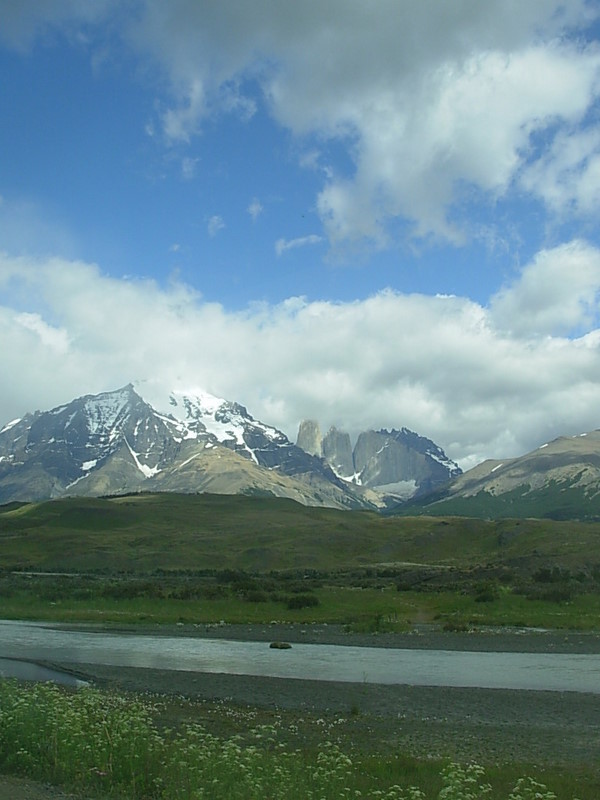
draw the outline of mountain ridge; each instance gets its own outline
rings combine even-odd
[[[512,516],[534,516],[558,519],[600,519],[600,429],[572,436],[560,436],[519,457],[508,459],[487,460],[459,476],[436,492],[410,501],[402,508],[395,509],[400,513],[419,513],[439,515],[456,514],[492,518]]]
[[[0,431],[0,503],[18,500],[36,501],[69,495],[119,494],[137,491],[169,491],[239,493],[254,493],[291,498],[309,505],[322,505],[340,508],[374,508],[379,499],[363,490],[358,491],[337,477],[326,462],[305,452],[294,444],[280,431],[253,418],[241,404],[216,397],[200,390],[196,393],[171,392],[167,410],[157,410],[139,395],[131,383],[117,390],[84,396],[45,412],[38,411],[6,424]]]
[[[118,495],[141,492],[218,493],[287,498],[308,506],[379,510],[402,514],[457,515],[491,518],[532,516],[559,519],[600,519],[600,430],[557,438],[518,458],[485,461],[464,474],[434,442],[405,428],[362,432],[353,447],[348,434],[332,426],[323,437],[316,422],[302,421],[296,445],[283,432],[252,417],[243,405],[202,392],[172,392],[157,410],[129,384],[115,391],[83,396],[44,412],[38,411],[10,421],[0,429],[0,504],[75,496]]]

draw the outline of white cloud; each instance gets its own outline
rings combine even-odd
[[[214,237],[222,230],[226,227],[224,221],[222,217],[218,215],[214,215],[209,218],[207,225],[207,230],[210,237]]]
[[[182,92],[182,97],[177,106],[167,109],[163,115],[163,124],[165,136],[169,142],[189,142],[191,137],[199,131],[199,123],[205,104],[205,93],[203,82],[197,78],[190,81]]]
[[[56,328],[50,325],[43,320],[38,313],[24,313],[26,312],[15,315],[15,322],[23,328],[32,332],[38,337],[43,348],[46,348],[60,355],[64,354],[68,351],[69,345],[68,336],[65,330]]]
[[[251,218],[253,222],[256,222],[257,218],[261,215],[264,209],[261,203],[258,198],[254,197],[248,206],[247,211]]]
[[[366,8],[360,0],[318,4],[280,5],[264,2],[263,9],[241,7],[233,18],[225,7],[206,18],[192,1],[177,0],[169,14],[161,3],[147,2],[137,41],[167,66],[175,87],[184,86],[184,110],[197,119],[220,101],[223,89],[233,84],[238,97],[244,89],[240,78],[249,72],[258,75],[275,119],[299,135],[313,134],[343,143],[355,166],[351,174],[331,174],[317,197],[317,207],[333,243],[368,237],[379,247],[387,244],[386,223],[397,216],[413,222],[417,235],[438,234],[459,243],[464,236],[464,221],[454,213],[458,188],[469,184],[493,198],[508,192],[524,167],[540,165],[542,176],[534,190],[550,203],[547,173],[553,167],[531,149],[531,135],[546,134],[562,159],[564,131],[578,124],[599,94],[600,53],[561,36],[573,26],[586,25],[592,11],[582,2],[544,2],[527,4],[497,0],[444,5],[428,0],[399,9],[395,2],[381,2]],[[191,80],[201,81],[207,92],[200,103],[195,103]],[[583,184],[571,187],[583,203],[590,190]],[[206,46],[192,49],[198,34]]]
[[[552,210],[559,214],[577,214],[595,217],[600,199],[600,127],[582,131],[570,130],[561,132],[544,152],[540,159],[527,167],[523,174],[521,181],[524,188],[540,196]]]
[[[88,25],[117,12],[124,41],[167,78],[168,94],[159,96],[160,125],[168,143],[185,143],[200,132],[204,117],[226,113],[247,121],[256,111],[259,91],[273,118],[303,141],[325,177],[315,203],[332,243],[366,238],[381,248],[389,242],[389,223],[397,217],[410,224],[413,234],[441,236],[460,243],[467,234],[461,213],[466,187],[490,203],[518,187],[534,194],[556,210],[585,213],[597,207],[600,172],[599,128],[592,110],[600,97],[600,50],[580,35],[600,13],[600,8],[583,0],[542,0],[524,3],[520,0],[463,0],[459,4],[428,0],[398,5],[397,0],[365,4],[363,0],[291,3],[256,0],[252,3],[200,3],[195,0],[141,0],[132,10],[109,0],[87,5],[76,0],[25,0],[18,4],[3,2],[4,37],[16,46],[26,46],[39,30]],[[327,143],[341,145],[350,160],[350,169],[326,161]]]
[[[277,256],[281,256],[286,251],[309,245],[314,245],[323,241],[323,237],[315,234],[311,234],[303,237],[300,237],[289,240],[282,238],[278,239],[275,244],[275,251]]]
[[[525,334],[548,336],[559,334],[568,334],[596,323],[599,309],[598,294],[600,287],[600,252],[582,241],[574,241],[552,249],[539,252],[533,262],[526,266],[519,278],[514,284],[501,290],[491,299],[491,312],[495,324],[520,336]]]
[[[294,439],[299,420],[307,416],[357,433],[364,428],[406,426],[435,440],[466,467],[485,457],[516,456],[555,436],[597,428],[600,403],[600,329],[588,326],[600,283],[600,251],[580,241],[544,252],[524,268],[519,280],[491,300],[489,309],[464,297],[408,295],[388,291],[351,303],[313,302],[294,297],[276,306],[260,305],[229,313],[222,306],[203,302],[191,288],[174,283],[165,289],[148,280],[117,280],[104,275],[95,265],[58,259],[0,258],[0,291],[5,299],[0,308],[0,373],[11,377],[0,397],[0,424],[37,408],[46,409],[85,393],[103,391],[137,380],[150,401],[159,390],[197,384],[216,394],[243,402],[255,416],[279,427]],[[587,323],[575,338],[566,338],[551,331]],[[518,324],[539,295],[526,324]],[[18,309],[9,298],[20,297]]]

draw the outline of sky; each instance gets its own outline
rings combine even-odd
[[[295,439],[300,419],[316,419],[325,432],[332,424],[356,436],[361,430],[407,427],[441,445],[465,470],[488,458],[516,457],[556,437],[600,428],[600,0],[377,0],[303,0],[294,3],[277,0],[0,0],[0,426],[24,414],[132,383],[147,400],[198,388],[245,405],[251,414]]]

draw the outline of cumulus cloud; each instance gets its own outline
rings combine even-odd
[[[303,237],[300,237],[289,240],[282,238],[278,239],[275,244],[275,251],[277,256],[281,256],[286,251],[310,245],[314,245],[323,241],[323,237],[315,234],[311,234]]]
[[[543,198],[551,210],[561,215],[571,215],[594,216],[600,200],[600,127],[581,131],[573,130],[564,131],[557,135],[538,160],[528,166],[523,173],[521,181],[524,188]]]
[[[491,303],[492,318],[497,325],[518,335],[532,335],[549,336],[557,334],[567,334],[596,323],[599,308],[598,293],[600,286],[600,252],[583,241],[574,241],[549,250],[540,251],[531,264],[527,265],[513,285],[504,288],[493,297]]]
[[[0,371],[9,378],[0,397],[0,424],[37,408],[46,409],[85,393],[103,391],[137,380],[141,393],[151,401],[169,389],[197,385],[216,394],[243,402],[256,417],[277,426],[294,439],[300,418],[316,418],[324,427],[334,424],[354,434],[365,428],[406,426],[435,440],[466,468],[484,458],[516,456],[557,435],[597,428],[600,403],[600,329],[590,324],[600,286],[600,251],[582,241],[539,253],[512,284],[493,298],[488,308],[465,297],[409,295],[386,290],[364,300],[346,303],[312,302],[296,297],[274,306],[264,304],[231,313],[218,304],[204,302],[190,287],[175,282],[164,288],[149,280],[116,280],[87,262],[1,257],[0,286],[5,300],[0,309]],[[570,338],[555,331],[582,328]],[[523,325],[532,298],[540,299]]]
[[[594,202],[596,165],[588,160],[577,176],[563,176],[569,136],[599,97],[600,52],[563,34],[583,29],[591,20],[591,6],[582,1],[527,3],[490,0],[484,6],[474,0],[455,5],[426,0],[400,8],[391,0],[366,7],[360,0],[332,0],[328,3],[278,4],[268,1],[239,5],[234,15],[226,3],[208,10],[192,0],[178,0],[168,5],[146,0],[135,33],[136,46],[164,65],[171,79],[175,102],[163,119],[169,138],[188,138],[203,115],[220,106],[229,108],[248,100],[257,80],[276,120],[299,136],[317,135],[319,140],[340,142],[352,160],[353,170],[340,173],[333,163],[315,202],[331,241],[337,243],[366,238],[381,247],[388,243],[388,221],[399,217],[412,223],[415,235],[435,234],[460,243],[466,234],[457,209],[461,188],[470,185],[492,200],[508,192],[525,172],[522,186],[555,206],[556,185],[560,182],[582,207]],[[542,135],[552,150],[551,158],[535,150],[533,142]]]
[[[395,0],[366,4],[361,0],[291,3],[256,0],[252,3],[207,3],[194,0],[142,0],[132,9],[106,0],[91,5],[74,0],[3,2],[3,38],[22,47],[40,30],[92,23],[118,11],[124,43],[166,76],[167,93],[159,91],[166,83],[157,84],[157,120],[168,143],[186,143],[199,133],[206,115],[233,114],[246,121],[253,115],[260,100],[275,120],[303,140],[322,168],[323,182],[314,201],[332,243],[365,239],[382,248],[390,241],[390,222],[400,218],[416,236],[435,235],[459,243],[467,236],[463,205],[468,188],[490,203],[519,187],[558,212],[588,213],[597,207],[600,169],[599,128],[593,110],[600,97],[600,52],[595,44],[586,44],[585,30],[598,18],[599,9],[585,0],[525,2],[521,0],[464,0],[458,4],[427,0],[399,5]],[[327,144],[343,148],[351,166],[328,161]]]

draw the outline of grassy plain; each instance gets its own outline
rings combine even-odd
[[[0,617],[109,624],[335,623],[355,632],[397,632],[428,622],[448,631],[472,630],[487,626],[525,626],[574,630],[597,630],[600,626],[600,524],[532,519],[481,520],[456,517],[387,517],[371,513],[307,508],[287,500],[201,495],[135,495],[126,497],[75,499],[0,507]],[[11,740],[21,744],[5,753],[0,769],[25,774],[33,763],[47,765],[39,778],[118,797],[233,797],[239,788],[239,797],[340,797],[435,798],[445,786],[448,800],[470,797],[513,798],[552,797],[531,786],[509,795],[522,771],[542,776],[559,798],[595,799],[600,792],[597,766],[578,763],[569,768],[514,764],[514,756],[489,761],[486,778],[457,770],[452,775],[438,759],[416,758],[401,752],[371,753],[352,739],[352,713],[343,723],[306,714],[270,715],[266,711],[223,704],[196,729],[198,709],[185,700],[174,710],[175,700],[90,694],[83,711],[70,693],[59,690],[35,703],[0,683],[4,703],[10,704]],[[63,728],[78,734],[71,753],[58,754]],[[404,794],[392,786],[414,784],[425,794]],[[137,752],[126,748],[127,736],[143,736]],[[467,794],[490,778],[492,793]],[[55,726],[42,737],[40,719],[49,719]],[[85,761],[95,748],[105,761]],[[124,760],[117,779],[116,757]],[[119,755],[110,744],[123,741]],[[91,723],[98,708],[97,728]],[[69,775],[70,764],[80,772]]]
[[[406,631],[416,624],[434,623],[447,630],[463,630],[486,626],[537,627],[570,630],[593,630],[598,628],[600,617],[600,593],[588,593],[571,596],[569,600],[531,599],[509,587],[502,587],[493,598],[484,602],[479,601],[476,588],[471,594],[454,591],[398,591],[389,577],[380,588],[347,587],[322,584],[320,580],[303,582],[299,594],[297,584],[291,584],[286,591],[276,590],[269,593],[259,588],[240,593],[236,580],[226,584],[202,582],[202,586],[219,586],[219,594],[213,598],[181,599],[176,596],[157,596],[152,589],[157,583],[145,580],[146,596],[126,596],[142,589],[139,580],[123,578],[117,583],[106,583],[98,579],[60,580],[11,576],[9,580],[0,577],[0,616],[5,619],[31,619],[53,621],[128,624],[177,624],[310,623],[342,624],[353,632],[383,632]],[[311,599],[317,604],[298,608],[288,607],[293,597]],[[106,596],[105,592],[116,588],[124,593],[122,597]],[[260,587],[262,580],[254,578]],[[268,587],[275,583],[271,578]]]
[[[302,506],[290,500],[211,495],[142,494],[122,497],[100,498],[70,498],[35,504],[16,504],[0,507],[0,569],[16,569],[120,572],[125,571],[234,569],[261,572],[273,570],[308,569],[328,570],[410,562],[463,567],[528,560],[539,564],[556,563],[569,568],[600,566],[600,524],[532,519],[481,520],[458,517],[400,517]]]
[[[405,518],[305,507],[288,500],[202,495],[139,495],[125,497],[73,499],[0,507],[0,612],[6,618],[54,619],[63,621],[124,622],[335,622],[360,630],[402,630],[418,622],[437,622],[446,628],[493,625],[586,629],[598,627],[600,607],[600,524],[531,519],[482,520],[461,518]]]

